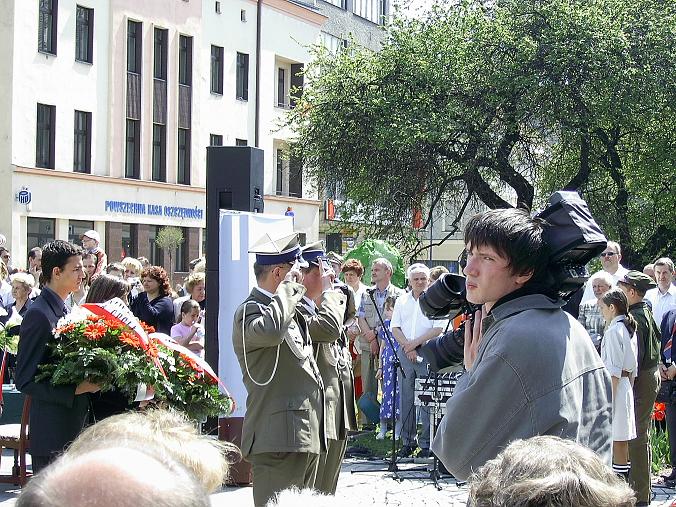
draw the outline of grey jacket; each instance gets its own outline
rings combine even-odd
[[[512,441],[539,435],[553,435],[573,440],[592,449],[609,465],[611,464],[612,430],[611,380],[585,330],[575,319],[560,309],[561,303],[539,294],[520,296],[497,306],[482,322],[483,334],[474,366],[458,381],[431,448],[455,477],[464,481],[476,469],[494,457]]]

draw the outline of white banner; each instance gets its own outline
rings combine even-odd
[[[219,312],[218,321],[219,343],[219,365],[218,374],[221,380],[228,388],[236,403],[236,409],[230,417],[244,417],[246,409],[246,390],[243,383],[241,369],[235,354],[232,341],[233,319],[236,309],[248,296],[251,290],[256,284],[252,266],[256,256],[248,253],[249,247],[267,233],[275,239],[293,233],[293,222],[291,217],[232,211],[221,211],[220,221],[219,270]]]

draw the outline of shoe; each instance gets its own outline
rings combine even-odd
[[[404,445],[400,450],[397,455],[401,458],[405,458],[412,457],[415,450],[415,447],[410,445]]]
[[[661,476],[664,481],[676,481],[676,468],[673,468],[669,476]]]
[[[424,459],[429,458],[431,457],[431,453],[429,449],[421,449],[418,453],[416,457]]]
[[[351,456],[358,456],[363,457],[372,455],[372,452],[367,448],[363,446],[357,444],[347,448],[345,454]]]
[[[384,440],[386,436],[386,433],[382,431],[381,431],[376,434],[376,440]]]

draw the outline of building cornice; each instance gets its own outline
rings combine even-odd
[[[204,194],[206,190],[205,187],[198,187],[186,185],[122,178],[107,176],[78,173],[38,168],[31,168],[19,166],[13,166],[15,173],[34,175],[49,178],[59,178],[83,181],[95,182],[101,184],[115,184],[131,186],[138,188],[151,188],[174,191],[199,193]]]
[[[319,12],[290,1],[288,0],[259,0],[262,4],[306,22],[313,24],[320,27],[327,21],[328,17]],[[255,0],[249,0],[249,2],[255,5],[259,2]]]
[[[282,202],[291,204],[295,203],[304,204],[310,205],[318,207],[321,205],[321,201],[314,199],[299,198],[295,197],[285,196],[281,196],[270,194],[264,194],[264,201],[269,201]]]

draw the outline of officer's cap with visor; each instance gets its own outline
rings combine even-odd
[[[299,243],[297,234],[293,233],[276,239],[273,239],[268,233],[261,238],[250,248],[249,253],[254,253],[256,256],[256,264],[261,265],[292,264],[298,262],[298,267],[308,267],[308,264],[301,254],[301,248]]]
[[[324,249],[323,243],[321,240],[310,244],[306,246],[302,249],[302,256],[308,263],[312,265],[319,266],[322,259],[326,259],[326,253]]]

